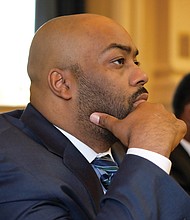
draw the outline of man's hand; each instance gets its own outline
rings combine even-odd
[[[139,104],[134,111],[130,113],[127,117],[121,120],[107,114],[101,113],[94,113],[90,116],[90,120],[97,125],[107,129],[113,133],[123,144],[129,148],[139,148],[146,149],[151,151],[156,152],[164,156],[169,157],[171,152],[177,145],[184,136],[186,132],[186,126],[184,122],[178,119],[171,113],[166,110],[163,105],[159,104],[155,104],[144,102]]]

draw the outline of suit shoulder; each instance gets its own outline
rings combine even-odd
[[[22,116],[23,110],[16,110],[14,111],[13,111],[5,113],[0,114],[0,134],[2,134],[2,133],[10,128],[20,124],[20,119],[19,121],[21,114]]]

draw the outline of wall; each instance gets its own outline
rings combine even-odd
[[[190,5],[190,0],[139,0],[122,0],[118,1],[114,0],[86,0],[87,4],[87,11],[91,13],[96,13],[105,15],[114,19],[124,26],[128,31],[132,37],[140,52],[139,59],[141,63],[141,67],[146,71],[149,77],[149,82],[147,85],[150,95],[149,101],[154,102],[161,102],[170,110],[172,110],[171,105],[171,100],[173,96],[173,93],[177,84],[184,74],[190,71],[190,30],[189,25],[190,15],[189,11]]]

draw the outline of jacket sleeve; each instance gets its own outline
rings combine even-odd
[[[166,173],[151,162],[147,160],[137,156],[133,155],[126,155],[126,156],[118,172],[114,178],[109,190],[106,195],[103,199],[101,205],[101,210],[97,217],[98,220],[108,219],[111,220],[115,219],[124,220],[144,220],[153,219],[166,220],[170,219],[175,220],[186,219],[190,219],[190,198],[180,186],[168,175]]]

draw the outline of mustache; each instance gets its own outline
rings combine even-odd
[[[148,95],[148,92],[146,88],[144,87],[142,87],[138,89],[131,97],[132,104],[134,102],[135,102],[138,96],[144,93],[147,93]]]
[[[134,111],[133,110],[133,104],[136,100],[138,96],[144,93],[147,93],[148,95],[148,92],[146,88],[145,87],[141,87],[129,98],[128,102],[129,106],[126,117],[130,112]]]

